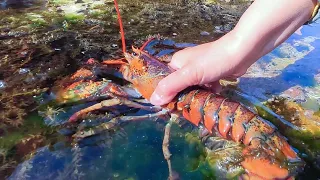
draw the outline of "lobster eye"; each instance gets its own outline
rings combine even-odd
[[[137,56],[138,54],[134,52],[132,54],[133,56]]]

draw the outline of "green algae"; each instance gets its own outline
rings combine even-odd
[[[189,156],[190,160],[187,166],[187,169],[190,171],[194,171],[198,169],[205,160],[207,155],[205,148],[201,142],[198,137],[195,133],[186,133],[185,138],[186,143],[187,141],[189,152]]]
[[[314,112],[314,116],[315,115],[319,117],[320,117],[320,108],[318,111]]]
[[[11,133],[10,133],[4,137],[3,136],[0,140],[0,147],[3,149],[9,150],[10,149],[21,140],[26,136],[26,134],[19,132],[13,132]]]
[[[6,149],[8,150],[10,149],[25,137],[28,135],[43,133],[50,133],[48,134],[54,133],[55,129],[51,127],[46,126],[44,123],[42,118],[35,113],[30,115],[26,118],[26,119],[23,125],[23,126],[20,127],[19,130],[11,132],[8,132],[8,134],[0,139],[0,146],[2,149]]]
[[[320,128],[319,131],[311,131],[307,129],[301,130],[296,130],[286,127],[275,117],[263,109],[259,107],[257,107],[258,113],[260,116],[268,120],[278,127],[280,132],[287,138],[288,138],[289,142],[293,147],[297,148],[300,152],[300,154],[303,153],[309,155],[305,158],[310,159],[311,159],[315,158],[319,153],[320,155]],[[290,112],[287,109],[286,113]],[[294,110],[292,113],[296,113]]]
[[[60,5],[71,4],[75,1],[73,0],[49,0],[49,3],[51,3],[55,5]]]
[[[68,13],[69,14],[65,14],[64,19],[69,23],[75,24],[78,23],[82,22],[84,20],[85,16],[82,14]]]
[[[227,140],[223,140],[227,143],[223,148],[212,150],[205,147],[203,143],[195,131],[190,133],[186,133],[185,138],[186,141],[189,146],[190,151],[188,152],[190,160],[188,160],[188,169],[192,171],[200,171],[204,179],[215,179],[219,178],[228,179],[237,179],[240,175],[244,173],[244,169],[239,166],[240,159],[235,161],[231,160],[232,159],[238,157],[236,156],[241,156],[241,151],[242,147],[235,143],[229,142]],[[221,139],[217,137],[211,137],[209,138]]]
[[[39,27],[47,25],[47,23],[45,19],[44,19],[42,15],[37,14],[33,13],[28,13],[27,15],[26,13],[26,18],[30,20],[32,24],[30,25],[33,27]]]

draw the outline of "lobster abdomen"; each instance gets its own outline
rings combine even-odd
[[[292,148],[283,136],[281,136],[274,125],[260,117],[238,102],[229,99],[224,97],[202,89],[197,89],[184,92],[180,95],[176,105],[178,111],[182,112],[183,117],[198,127],[201,122],[210,133],[216,131],[224,138],[237,142],[242,143],[246,146],[243,152],[244,160],[242,163],[243,167],[249,172],[260,172],[256,175],[266,179],[280,179],[288,177],[290,174],[289,170],[279,165],[282,162],[274,163],[278,159],[285,159],[289,160],[300,161],[300,159]],[[271,174],[267,171],[272,169],[275,173]],[[262,155],[257,156],[257,152],[261,152]],[[255,165],[260,165],[260,167]]]
[[[256,118],[257,115],[252,112],[243,106],[238,102],[233,101],[224,97],[205,90],[200,89],[198,90],[192,90],[188,92],[181,95],[177,103],[177,110],[182,111],[183,116],[192,123],[198,126],[201,122],[211,134],[214,131],[218,131],[221,135],[223,137],[227,139],[231,139],[237,142],[244,140],[244,144],[248,144],[247,140],[249,137],[246,138],[244,137],[246,129],[250,130],[250,121]],[[270,128],[273,129],[273,126],[270,125]]]

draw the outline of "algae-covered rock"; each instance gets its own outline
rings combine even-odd
[[[273,111],[280,115],[285,119],[300,128],[299,130],[292,129],[279,124],[279,120],[260,108],[258,108],[259,112],[264,118],[269,120],[279,127],[279,131],[286,137],[287,137],[290,144],[294,147],[298,149],[300,157],[303,157],[306,161],[311,163],[314,168],[320,168],[319,160],[320,152],[320,131],[319,127],[320,123],[320,118],[317,114],[317,112],[313,112],[305,109],[297,103],[283,98],[275,98],[275,99],[268,101],[267,104]]]

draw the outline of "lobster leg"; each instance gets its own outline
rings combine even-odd
[[[100,64],[109,65],[119,65],[126,64],[126,62],[125,58],[119,58],[121,59],[111,60],[102,60],[104,61]]]
[[[87,108],[81,110],[75,113],[69,118],[69,122],[76,122],[81,116],[93,111],[96,110],[106,107],[108,107],[118,105],[125,105],[130,107],[142,109],[144,110],[156,112],[160,110],[160,108],[155,106],[145,106],[135,102],[129,100],[121,97],[115,97],[115,98],[102,101]]]
[[[109,121],[101,124],[98,126],[94,128],[90,128],[89,130],[82,130],[78,132],[73,135],[74,138],[82,139],[86,137],[96,135],[108,130],[115,128],[115,126],[120,124],[124,122],[142,120],[147,120],[147,119],[151,120],[151,118],[158,117],[156,118],[163,116],[167,114],[167,111],[163,110],[162,111],[156,112],[156,113],[138,116],[121,116],[113,118]]]
[[[70,103],[83,101],[87,102],[91,101],[95,101],[99,99],[108,99],[114,96],[119,96],[129,98],[141,98],[141,95],[133,88],[129,86],[121,86],[108,80],[97,81],[93,81],[89,79],[97,75],[89,76],[81,75],[77,74],[79,75],[75,75],[75,78],[71,78],[71,80],[67,80],[65,87],[57,92],[56,97],[57,101],[62,104],[63,103]],[[97,74],[100,73],[101,69],[94,72]]]
[[[171,159],[170,161],[171,154],[169,148],[169,143],[170,133],[171,127],[173,122],[177,122],[176,121],[178,117],[176,114],[172,114],[170,119],[168,123],[166,124],[165,128],[164,137],[162,145],[163,153],[164,157],[166,160],[168,164],[169,176],[169,178],[167,179],[172,180],[177,179],[177,175],[173,172],[171,164]]]

